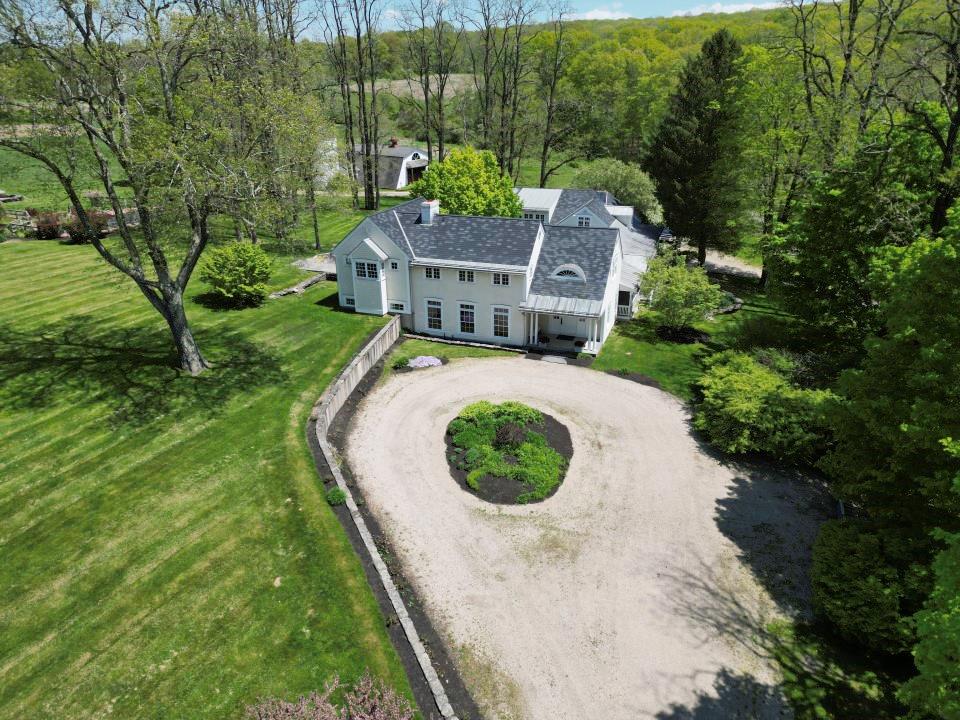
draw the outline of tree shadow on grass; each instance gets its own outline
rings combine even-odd
[[[79,393],[87,403],[100,402],[110,409],[111,425],[143,425],[162,416],[193,413],[215,415],[232,396],[255,387],[282,382],[286,376],[276,355],[235,333],[224,333],[205,343],[202,337],[199,342],[212,369],[194,378],[178,370],[170,334],[159,328],[141,326],[101,330],[95,317],[76,316],[25,332],[0,322],[0,404],[11,409],[43,409],[63,402],[63,396]]]

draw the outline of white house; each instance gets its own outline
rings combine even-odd
[[[420,178],[428,165],[428,152],[420,148],[400,145],[396,138],[391,138],[387,144],[379,148],[377,152],[378,178],[378,186],[382,188],[399,190]],[[359,157],[362,153],[362,146],[357,145],[354,150],[358,157],[357,171],[359,175],[362,171],[359,161]],[[362,177],[357,177],[358,182],[362,182]]]
[[[607,191],[567,189],[518,188],[516,192],[523,206],[523,217],[537,220],[553,226],[588,228],[608,228],[616,230],[619,235],[623,258],[618,295],[618,317],[625,318],[632,317],[639,303],[637,288],[640,276],[646,271],[647,261],[656,254],[660,228],[639,223],[636,219],[633,206],[623,206]]]
[[[448,338],[561,351],[598,352],[614,324],[623,269],[620,230],[597,223],[590,225],[552,225],[539,218],[510,218],[439,215],[439,202],[417,199],[367,217],[334,248],[341,306],[370,314],[400,313],[404,327],[419,333]]]

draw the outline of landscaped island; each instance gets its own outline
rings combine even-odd
[[[454,478],[485,500],[500,503],[526,503],[544,500],[556,492],[564,478],[572,453],[572,443],[566,427],[553,418],[519,402],[507,401],[497,405],[486,400],[466,406],[447,428],[447,455]]]

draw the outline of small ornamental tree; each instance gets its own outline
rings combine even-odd
[[[414,720],[414,711],[409,702],[379,680],[374,680],[368,672],[352,687],[343,685],[337,677],[327,683],[322,692],[314,692],[293,702],[276,699],[264,699],[246,709],[247,720]],[[332,698],[336,695],[342,696],[342,701],[336,704]]]
[[[640,284],[640,292],[649,297],[649,306],[660,314],[663,325],[672,330],[677,330],[702,320],[711,312],[720,307],[724,297],[722,291],[710,281],[705,271],[701,267],[687,268],[681,257],[671,253],[654,258],[649,264]]]
[[[649,175],[636,165],[609,158],[602,158],[584,165],[573,178],[572,185],[578,188],[606,190],[615,196],[619,202],[632,206],[645,223],[660,224],[663,220],[663,210],[656,196],[656,185]]]
[[[214,294],[227,305],[234,307],[257,306],[266,298],[266,284],[270,276],[270,261],[266,252],[258,245],[242,243],[233,243],[208,251],[208,257],[201,270],[201,279],[211,285]]]
[[[443,161],[430,164],[420,180],[408,186],[412,197],[422,196],[432,200],[439,200],[441,211],[456,215],[470,215],[520,217],[522,212],[522,204],[514,191],[511,179],[500,171],[495,156],[490,151],[478,151],[470,147],[452,150]]]

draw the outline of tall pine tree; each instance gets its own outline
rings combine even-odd
[[[688,61],[681,75],[678,87],[669,100],[668,110],[651,145],[647,160],[647,169],[656,181],[667,224],[677,236],[686,238],[696,246],[700,263],[704,264],[707,247],[723,250],[733,249],[738,245],[745,214],[746,192],[744,188],[738,128],[739,109],[733,93],[740,79],[739,62],[742,52],[739,44],[726,29],[721,29],[703,44],[700,54]]]

